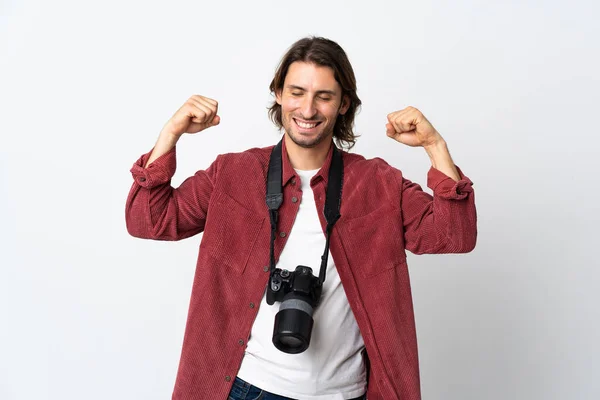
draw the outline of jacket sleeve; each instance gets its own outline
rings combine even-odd
[[[205,171],[199,171],[187,179],[177,188],[171,187],[171,179],[176,169],[176,150],[174,148],[154,161],[146,168],[143,168],[151,152],[142,155],[134,164],[131,170],[134,182],[131,187],[126,203],[126,224],[128,232],[133,236],[146,239],[167,240],[178,240],[190,237],[203,231],[207,215],[209,202],[213,190],[217,172],[217,166],[219,158]]]
[[[427,186],[433,190],[433,196],[423,191],[419,185],[402,177],[400,172],[401,192],[401,209],[404,230],[405,248],[415,254],[467,253],[473,250],[476,244],[477,232],[477,220],[473,187],[473,182],[456,166],[461,180],[457,182],[432,166],[427,174]]]

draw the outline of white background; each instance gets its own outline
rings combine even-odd
[[[138,156],[152,147],[162,126],[191,94],[202,94],[220,101],[221,125],[180,141],[175,186],[198,169],[206,168],[218,154],[277,143],[279,135],[265,114],[271,100],[268,87],[281,56],[294,41],[309,34],[329,37],[343,46],[354,66],[363,107],[355,122],[361,136],[354,150],[368,157],[382,157],[425,188],[429,161],[423,149],[406,147],[385,137],[385,115],[410,105],[420,108],[447,141],[454,160],[475,183],[480,233],[475,251],[464,255],[408,256],[417,318],[423,399],[600,399],[599,261],[595,250],[600,246],[597,160],[600,53],[597,3],[545,1],[301,1],[222,2],[75,1],[3,0],[0,12],[0,400],[170,399],[178,364],[200,235],[174,244],[130,238],[124,225],[124,204],[132,180],[129,169]]]

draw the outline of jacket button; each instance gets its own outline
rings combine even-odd
[[[255,305],[252,301],[249,305],[249,306],[252,310],[255,306]]]
[[[244,345],[244,340],[240,339],[238,342],[238,343],[240,346]]]
[[[264,272],[269,272],[269,266],[264,266],[263,269]]]
[[[296,183],[296,179],[292,179],[291,182],[292,185],[295,185]]]
[[[226,376],[225,379],[225,381],[230,382],[231,381],[231,377],[230,376]]]
[[[286,235],[286,233],[284,232],[280,232],[280,237],[284,238]]]
[[[140,177],[139,180],[141,182],[145,182],[146,180],[146,178],[144,177]]]
[[[298,199],[297,197],[293,197],[292,200],[293,203],[295,203],[299,200]]]

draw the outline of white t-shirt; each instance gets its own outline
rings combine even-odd
[[[261,302],[251,333],[238,376],[245,381],[264,390],[283,396],[303,400],[334,400],[351,399],[363,395],[366,391],[366,371],[361,352],[365,346],[355,318],[351,310],[331,255],[329,254],[325,280],[320,303],[315,309],[313,315],[314,322],[310,344],[307,350],[299,354],[287,354],[277,349],[272,342],[274,320],[281,303],[277,302],[271,306],[266,303],[266,291]],[[316,207],[310,181],[319,170],[304,171],[296,170],[301,179],[302,198],[294,224],[276,267],[293,271],[299,264],[311,267],[314,275],[318,277],[326,239],[319,221]]]

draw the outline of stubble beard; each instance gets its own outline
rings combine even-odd
[[[301,133],[294,132],[292,128],[292,124],[294,124],[292,117],[283,124],[286,132],[292,141],[298,146],[304,148],[313,148],[317,146],[327,139],[332,137],[333,127],[329,130],[323,130],[315,137],[311,139],[303,137]]]

